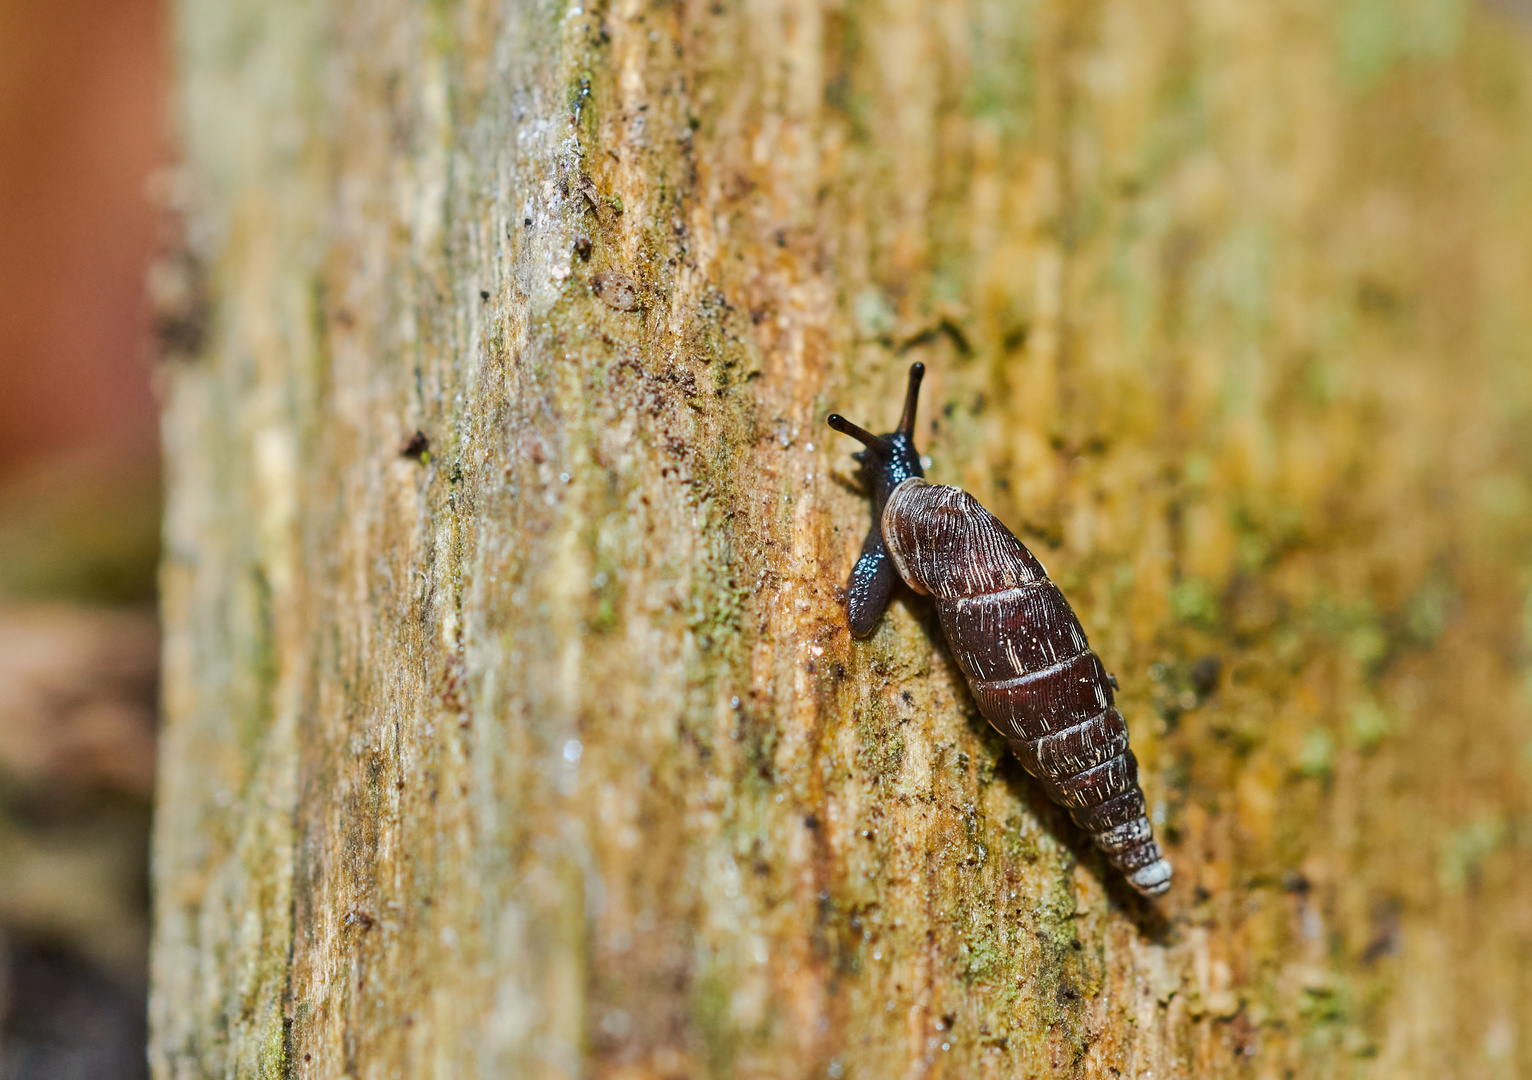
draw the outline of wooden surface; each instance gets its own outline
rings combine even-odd
[[[154,1067],[159,1077],[1506,1077],[1532,1075],[1532,303],[1532,39],[1510,13],[1453,0],[1167,4],[901,0],[542,4],[183,0],[178,17],[190,240],[213,300],[202,355],[166,370],[165,714],[155,858]],[[930,367],[921,437],[933,478],[974,492],[1045,560],[1119,684],[1154,819],[1176,868],[1176,888],[1153,906],[1131,896],[977,717],[927,604],[905,596],[866,643],[850,640],[838,596],[868,520],[843,440],[823,426],[831,408],[882,431],[896,420],[906,365]]]

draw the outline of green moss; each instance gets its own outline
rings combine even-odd
[[[608,634],[619,625],[622,594],[618,567],[615,560],[599,554],[595,560],[595,570],[590,580],[591,596],[586,620],[589,631],[599,634]]]
[[[864,290],[857,296],[854,306],[854,316],[859,330],[865,337],[876,338],[891,333],[897,323],[897,313],[891,303],[879,289],[870,287]]]
[[[905,741],[896,721],[878,705],[857,710],[858,738],[857,766],[873,785],[882,781],[893,782],[899,773],[905,748]]]
[[[1035,10],[1017,10],[1016,4],[988,3],[973,6],[968,20],[969,56],[972,67],[964,86],[961,106],[964,112],[998,128],[1007,139],[1024,138],[1035,125],[1037,89],[1036,44],[1033,37],[1038,21]],[[1033,5],[1024,3],[1023,8],[1032,9]]]
[[[1446,892],[1454,894],[1463,892],[1468,885],[1478,877],[1486,860],[1507,839],[1509,832],[1506,821],[1498,815],[1479,819],[1461,826],[1453,831],[1441,845],[1438,852],[1437,871],[1438,882]]]
[[[1340,646],[1364,669],[1370,669],[1387,655],[1391,641],[1382,614],[1370,598],[1356,601],[1344,599],[1332,593],[1321,593],[1310,608],[1310,617],[1313,627],[1323,637]]]
[[[1245,220],[1229,230],[1199,268],[1195,289],[1196,320],[1205,325],[1229,319],[1234,330],[1253,339],[1264,332],[1271,319],[1271,282],[1276,241],[1269,224]],[[1243,412],[1262,397],[1260,353],[1253,349],[1234,358],[1226,365],[1223,389],[1225,408],[1235,413]]]
[[[970,927],[962,946],[963,976],[969,984],[990,982],[1001,972],[1010,951],[1002,940],[998,924],[991,922]]]
[[[287,1080],[291,1075],[289,1067],[288,1026],[280,1011],[274,1010],[269,1015],[262,1035],[260,1039],[257,1063],[257,1076],[262,1080]]]
[[[1339,8],[1337,24],[1339,65],[1346,79],[1357,92],[1369,92],[1388,78],[1397,64],[1441,60],[1453,55],[1461,46],[1468,10],[1466,0],[1349,0]]]
[[[734,1075],[734,1065],[737,1054],[738,1033],[732,1020],[730,1006],[732,995],[731,980],[722,973],[709,970],[696,980],[691,996],[691,1016],[704,1044],[710,1068],[709,1075],[725,1080]]]
[[[1175,583],[1170,592],[1169,602],[1172,615],[1180,621],[1202,629],[1209,629],[1216,624],[1218,616],[1218,601],[1216,593],[1211,583],[1201,578],[1187,577]]]
[[[1393,725],[1387,713],[1374,701],[1369,699],[1359,702],[1352,711],[1350,722],[1350,732],[1352,744],[1363,753],[1372,753],[1392,729]]]
[[[1287,552],[1299,546],[1302,540],[1302,515],[1294,508],[1278,504],[1256,505],[1242,501],[1231,510],[1230,521],[1236,533],[1236,557],[1238,568],[1247,573],[1256,573],[1272,566]]]
[[[1303,776],[1311,778],[1327,778],[1332,774],[1334,766],[1335,742],[1333,735],[1325,728],[1316,727],[1309,730],[1305,735],[1295,763],[1298,770]]]
[[[1341,1043],[1350,1019],[1344,983],[1332,977],[1322,983],[1315,983],[1304,987],[1298,1002],[1298,1013],[1308,1024],[1303,1034],[1303,1049],[1310,1054],[1319,1054]]]
[[[1452,599],[1451,584],[1438,575],[1431,575],[1419,586],[1406,603],[1404,611],[1404,630],[1411,643],[1420,646],[1429,646],[1435,643],[1445,628]]]

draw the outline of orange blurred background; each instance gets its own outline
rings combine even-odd
[[[155,454],[156,409],[149,385],[148,315],[144,299],[144,270],[155,231],[154,212],[144,194],[149,175],[166,158],[164,130],[165,53],[160,5],[152,0],[9,0],[0,10],[0,183],[0,297],[0,356],[0,479],[48,457],[89,449],[151,460]]]
[[[157,640],[153,607],[158,528],[157,409],[151,385],[155,355],[145,273],[171,226],[147,195],[168,159],[168,33],[158,0],[7,0],[0,4],[0,560],[0,864],[0,1074],[8,1078],[144,1077],[144,997],[147,936],[147,839],[152,788]]]

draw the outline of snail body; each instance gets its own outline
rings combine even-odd
[[[862,442],[866,449],[856,455],[872,479],[874,518],[848,585],[848,618],[854,635],[865,636],[875,628],[898,578],[934,601],[948,643],[981,711],[1055,803],[1065,808],[1139,893],[1153,897],[1168,891],[1173,870],[1153,837],[1124,720],[1114,705],[1114,683],[1093,651],[1070,605],[1033,554],[971,495],[954,487],[927,483],[912,441],[923,364],[911,368],[904,415],[897,431],[878,437],[833,414],[829,426]]]

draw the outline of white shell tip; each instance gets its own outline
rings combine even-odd
[[[1129,876],[1129,882],[1141,894],[1150,897],[1154,897],[1164,894],[1170,887],[1173,870],[1168,860],[1162,858],[1141,868]]]

